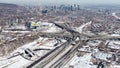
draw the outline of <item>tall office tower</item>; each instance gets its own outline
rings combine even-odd
[[[74,3],[74,11],[76,11],[77,7],[76,3],[75,5]]]
[[[73,6],[71,4],[70,10],[73,11]]]
[[[80,10],[80,5],[77,5],[77,10]]]

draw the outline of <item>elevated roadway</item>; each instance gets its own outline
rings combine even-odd
[[[62,29],[66,30],[66,31],[70,33],[68,34],[57,34],[47,33],[49,34],[43,33],[38,33],[38,35],[48,37],[55,37],[64,38],[64,40],[66,36],[69,40],[67,40],[67,42],[63,44],[59,47],[51,51],[44,56],[37,59],[37,60],[26,66],[26,68],[34,68],[38,67],[45,68],[59,68],[60,65],[61,67],[65,65],[67,62],[68,61],[72,58],[77,51],[76,51],[79,46],[82,45],[81,38],[82,34],[74,30],[69,27],[63,26],[65,25],[60,25],[56,23],[54,23],[55,25]],[[99,36],[89,37],[85,37],[87,38],[82,40],[95,40],[99,39],[97,40],[101,39],[99,40],[104,39],[113,39],[120,38],[120,36],[116,36],[107,35],[103,36]],[[73,42],[77,42],[74,46],[70,44]],[[79,41],[76,41],[77,37],[79,37]],[[83,26],[80,30],[82,31]],[[64,59],[67,57],[69,59]],[[86,26],[85,24],[84,28]]]

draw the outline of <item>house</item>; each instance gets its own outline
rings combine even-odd
[[[92,54],[93,57],[97,59],[103,60],[107,62],[113,61],[115,57],[114,56],[113,54],[105,52],[96,52]]]

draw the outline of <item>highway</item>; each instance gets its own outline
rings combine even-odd
[[[59,62],[57,61],[61,58],[71,50],[73,46],[68,45],[68,47],[64,49],[66,50],[63,51],[59,54],[51,61],[47,64],[46,64],[44,68],[49,68],[57,62]]]
[[[112,17],[113,15],[116,19],[120,19],[120,17],[115,14],[117,13],[112,13]]]
[[[71,29],[69,29],[66,27],[56,24],[58,26],[61,28],[67,29],[65,30],[68,31],[70,33],[72,33],[70,34],[75,36],[72,36],[72,39],[70,35],[69,37],[67,34],[69,40],[67,40],[67,42],[63,44],[59,47],[49,52],[49,53],[42,57],[38,59],[25,67],[28,68],[32,68],[41,67],[46,68],[50,68],[51,66],[52,65],[56,62],[62,57],[66,54],[71,50],[72,50],[72,51],[76,49],[76,47],[77,47],[79,46],[74,46],[74,47],[70,44],[75,41],[77,37],[76,38],[77,35],[75,34],[77,34],[79,33]],[[50,36],[54,37],[58,35],[55,35],[51,34],[53,35],[49,34],[45,36]]]
[[[105,39],[113,39],[120,38],[120,36],[113,36],[109,35],[103,36],[94,36],[94,37],[81,40],[82,36],[81,38],[82,34],[82,29],[90,23],[91,22],[89,22],[85,24],[80,27],[81,28],[80,30],[81,33],[80,33],[76,31],[75,31],[72,29],[63,25],[60,25],[56,23],[54,23],[55,25],[62,29],[64,29],[70,34],[63,34],[55,33],[57,34],[47,33],[49,34],[43,33],[39,33],[36,35],[47,37],[51,37],[56,38],[54,37],[60,38],[62,38],[68,41],[62,44],[62,45],[51,51],[42,57],[39,58],[28,65],[27,64],[26,68],[38,68],[36,67],[41,68],[62,68],[69,60],[70,62],[70,59],[77,53],[77,49],[80,45],[81,47],[83,42],[81,41],[88,40]],[[73,42],[77,43],[74,45],[72,45]],[[79,40],[76,41],[76,40],[78,36]]]
[[[104,36],[96,36],[91,38],[87,38],[87,40],[97,40],[110,39],[120,39],[120,36],[115,36],[108,35]]]
[[[62,57],[55,63],[49,68],[63,68],[66,63],[70,61],[73,56],[74,58],[74,56],[77,52],[78,47],[81,46],[82,46],[82,41],[77,41],[75,46]]]
[[[55,49],[51,51],[42,57],[38,58],[37,60],[33,62],[29,65],[28,64],[26,68],[32,68],[39,67],[43,67],[56,57],[60,52],[64,50],[65,46],[68,46],[66,45],[70,43],[66,42],[64,43],[59,47],[58,47]]]

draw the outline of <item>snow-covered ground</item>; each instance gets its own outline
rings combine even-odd
[[[6,30],[2,30],[3,33],[21,33],[25,34],[26,33],[30,33],[30,31],[12,31]]]
[[[112,15],[113,16],[117,19],[120,19],[120,17],[117,16],[115,12],[113,12]]]
[[[32,50],[40,48],[39,49],[53,49],[56,48],[57,46],[60,46],[60,44],[61,44],[66,41],[65,40],[62,40],[62,43],[59,43],[59,45],[56,46],[54,46],[57,42],[55,39],[51,39],[51,38],[43,38],[41,37],[38,39],[30,43],[23,45],[22,47],[17,48],[16,50],[11,53],[11,56],[16,53],[15,53],[20,52],[20,53],[23,53],[25,49],[28,48]],[[32,60],[28,60],[19,55],[19,56],[14,57],[13,58],[7,59],[7,57],[5,57],[4,58],[2,57],[0,58],[0,68],[6,67],[5,68],[24,68],[24,66],[25,66],[31,62],[32,62]],[[47,52],[49,52],[49,50],[40,50],[40,51],[37,51],[35,53],[37,55],[37,57],[41,57],[46,54]]]
[[[109,36],[113,36],[120,37],[120,34],[112,34]]]
[[[74,30],[79,31],[77,32],[82,33],[84,27],[85,27],[91,24],[93,22],[91,21],[87,23],[82,25]]]
[[[73,66],[75,68],[96,68],[96,65],[93,65],[92,62],[90,62],[92,55],[91,57],[91,53],[89,53],[85,54],[85,55],[81,57],[77,57],[77,55],[76,55],[63,67],[65,68],[69,68],[69,66]]]
[[[24,66],[25,65],[31,62],[31,61],[25,59],[21,56],[18,56],[11,59],[8,59],[0,61],[0,68],[23,68]]]
[[[109,41],[106,41],[106,44],[109,42],[108,47],[109,48],[116,49],[120,49],[120,41],[116,41],[118,40],[114,41],[115,40],[112,41],[109,40]]]
[[[63,30],[59,28],[53,24],[54,25],[49,26],[46,30],[42,30],[41,32],[52,33],[59,32]]]
[[[102,42],[98,40],[94,40],[92,41],[87,42],[87,45],[90,46],[97,46]]]

